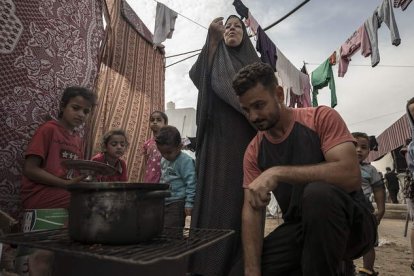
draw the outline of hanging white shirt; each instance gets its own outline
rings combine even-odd
[[[162,46],[161,43],[165,41],[167,38],[171,38],[174,30],[175,22],[178,14],[177,13],[161,3],[157,2],[156,13],[155,23],[154,34],[153,40],[154,46]]]

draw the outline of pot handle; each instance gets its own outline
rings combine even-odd
[[[145,193],[145,198],[154,198],[165,197],[169,197],[171,196],[171,192],[167,190],[168,191],[164,190],[159,190],[161,191],[149,191]]]

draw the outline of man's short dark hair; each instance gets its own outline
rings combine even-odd
[[[235,76],[232,85],[237,95],[240,96],[244,94],[248,90],[254,87],[260,82],[265,88],[270,90],[277,86],[278,84],[277,80],[275,76],[273,68],[269,65],[265,63],[260,62],[256,62],[243,67]]]
[[[180,133],[176,127],[169,125],[161,128],[155,138],[155,142],[159,145],[165,145],[169,146],[178,147],[181,143],[181,137]]]

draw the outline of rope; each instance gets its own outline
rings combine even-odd
[[[193,55],[178,61],[174,63],[170,64],[164,67],[167,68],[171,66],[176,64],[185,60],[193,57],[199,55],[199,53]]]
[[[172,55],[164,58],[167,58],[165,59],[169,58],[183,55],[199,51],[201,51],[201,49],[196,49],[198,50],[195,50],[183,53]]]
[[[284,16],[275,22],[268,26],[263,29],[263,31],[265,31],[271,28],[279,23],[285,19],[300,8],[308,2],[311,0],[306,0],[300,4],[295,8],[288,13]]]
[[[175,12],[186,19],[199,26],[207,30],[208,29],[204,26],[189,18],[178,12],[174,10]],[[154,0],[153,1],[157,3],[158,3],[158,1]],[[164,5],[163,3],[159,2],[159,3],[163,4]]]
[[[265,31],[271,28],[279,23],[285,19],[300,8],[308,2],[311,0],[306,0],[300,4],[284,16],[275,22],[268,26],[263,29]],[[173,65],[190,58],[195,56],[199,54],[196,54],[178,61],[165,67],[166,68]],[[183,55],[185,54],[201,50],[202,49],[200,49],[189,52],[180,54],[172,55],[175,56]],[[152,0],[156,2],[158,1],[154,0]],[[248,36],[251,37],[252,37],[252,35]],[[168,56],[171,57],[173,56]],[[197,22],[196,24],[198,24]],[[204,26],[203,28],[205,28]]]
[[[404,68],[413,68],[414,66],[414,65],[385,65],[379,64],[375,67],[387,67]],[[367,64],[366,65],[362,64],[353,64],[351,63],[347,66],[355,66],[368,67],[372,67],[371,65]],[[316,66],[321,64],[315,63],[309,63],[305,62],[306,65],[314,65]]]

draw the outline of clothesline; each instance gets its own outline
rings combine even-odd
[[[196,49],[198,50],[195,50],[183,53],[173,55],[165,57],[166,59],[168,58],[175,57],[191,53],[199,51],[201,51],[201,49]]]
[[[191,19],[176,11],[175,12],[186,19],[199,26],[207,30],[208,29],[204,26]],[[157,3],[160,1],[152,0]],[[162,4],[161,1],[160,3]]]
[[[308,2],[311,0],[306,0],[300,4],[284,16],[275,22],[268,26],[263,29],[263,31],[265,31],[271,28],[279,23],[285,19],[296,11]]]
[[[285,15],[270,25],[264,28],[263,30],[265,31],[273,27],[284,20],[285,19],[296,11],[308,2],[311,0],[305,0],[300,4]],[[179,56],[198,51],[201,51],[201,49],[196,49],[198,50],[195,50],[183,53],[177,54],[171,56],[165,57],[167,58]],[[188,59],[192,57],[199,55],[197,54],[190,56],[169,65],[164,68],[166,68],[173,65]],[[158,1],[154,0],[152,0],[156,2]]]
[[[386,65],[379,64],[375,67],[393,67],[410,68],[414,68],[414,65]],[[368,64],[350,64],[347,66],[357,66],[368,67],[372,67],[372,65]],[[304,62],[304,64],[309,65],[313,65],[318,66],[321,64],[317,63],[312,63]]]
[[[405,110],[402,110],[393,112],[385,114],[384,114],[374,117],[364,120],[348,124],[346,125],[350,126],[355,125],[362,123],[366,123],[364,122],[370,121],[384,117],[395,114],[400,113],[404,113],[407,111]]]
[[[167,68],[171,66],[176,64],[185,60],[193,57],[199,55],[199,53],[197,53],[193,55],[185,58],[176,62],[173,63],[166,66],[164,67]]]

